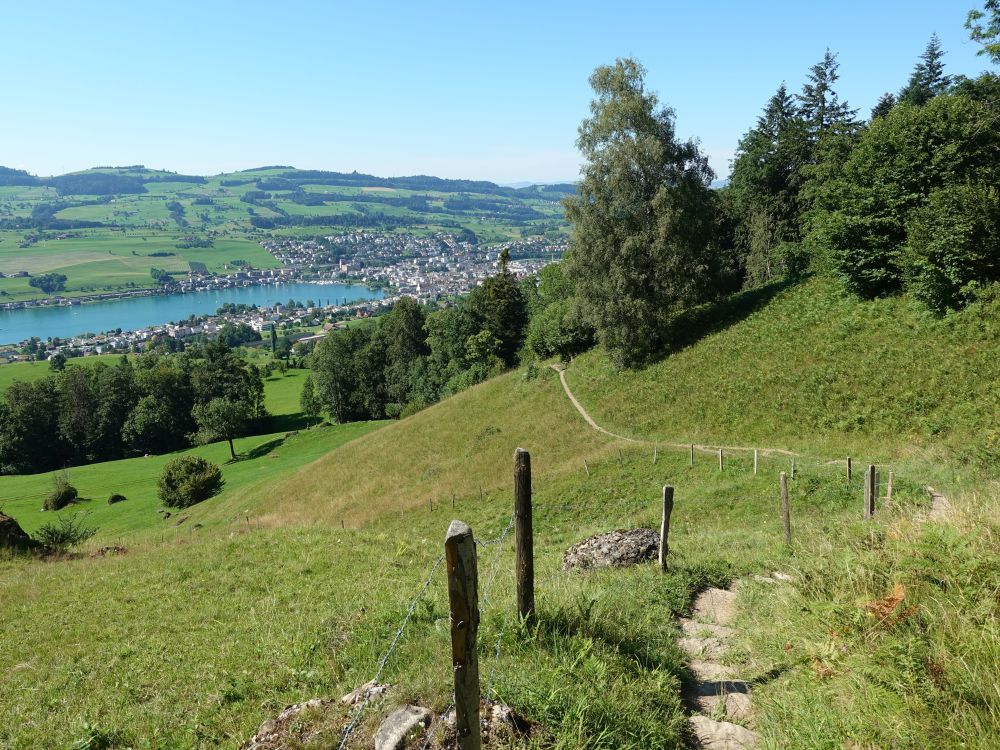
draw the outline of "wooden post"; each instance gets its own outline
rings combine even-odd
[[[458,747],[462,750],[481,750],[480,713],[480,691],[477,649],[477,639],[479,622],[477,557],[473,532],[468,525],[455,519],[449,526],[445,541],[450,613],[450,628],[454,677],[455,713]]]
[[[618,460],[619,465],[622,465],[623,461],[622,456],[622,452],[620,448],[620,446],[617,450]]]
[[[794,456],[791,460],[791,474],[790,478],[794,481],[795,477],[796,466],[795,465],[795,459]]]
[[[518,447],[514,454],[515,538],[516,557],[517,601],[519,616],[527,620],[533,619],[535,611],[532,516],[532,493],[530,456],[528,452]]]
[[[342,530],[346,528],[344,520],[342,518],[341,523]]]
[[[791,545],[790,505],[787,478],[785,472],[780,472],[780,485],[784,540],[786,545]]]
[[[753,455],[753,472],[755,476],[758,474],[758,449],[755,448]]]
[[[657,460],[657,446],[654,445],[653,462],[654,466],[656,464]]]
[[[852,479],[852,460],[850,456],[847,457],[846,469],[847,481],[850,483]]]
[[[590,477],[590,473],[589,466],[585,458],[583,461],[586,473],[588,477]]]
[[[664,485],[662,497],[663,502],[660,535],[659,554],[659,563],[662,571],[666,571],[667,567],[668,546],[669,524],[674,502],[674,488],[669,485]]]
[[[429,498],[429,510],[432,514],[433,510],[433,499],[431,498]]]
[[[881,496],[881,486],[880,471],[876,468],[875,472],[874,487],[873,501],[876,502]]]
[[[480,501],[482,502],[484,498],[484,492],[482,486],[480,486]]]
[[[724,463],[723,450],[724,449],[720,448],[718,453],[719,467],[720,472],[724,470]]]
[[[875,478],[876,470],[874,465],[869,465],[865,473],[864,492],[864,519],[870,519],[875,513],[875,495],[876,491],[875,484]]]
[[[894,474],[891,470],[888,475],[887,485],[886,500],[887,503],[891,503],[892,499]]]
[[[456,498],[455,493],[452,493],[452,507],[454,510],[456,503]]]
[[[693,443],[690,447],[689,458],[689,465],[693,467],[694,459],[694,446]]]

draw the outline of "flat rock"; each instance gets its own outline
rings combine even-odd
[[[710,715],[720,715],[729,720],[746,724],[753,719],[752,700],[746,683],[740,681],[705,682],[697,684],[693,692],[689,692],[686,696],[687,700],[703,713]]]
[[[375,750],[399,750],[404,747],[408,734],[418,727],[428,728],[433,715],[429,709],[420,706],[406,705],[389,715],[381,724],[375,736]]]
[[[711,587],[697,596],[694,605],[694,619],[704,622],[725,626],[731,623],[735,615],[736,592]]]
[[[716,637],[709,636],[707,637],[687,637],[681,638],[677,641],[678,645],[689,657],[716,660],[720,658],[725,654],[727,647],[723,640]]]
[[[589,569],[607,567],[622,567],[640,564],[657,558],[659,545],[659,532],[652,529],[632,529],[628,530],[618,530],[588,538],[570,547],[563,556],[563,569]]]
[[[264,722],[253,737],[241,746],[240,750],[291,750],[318,739],[321,730],[312,729],[311,725],[318,723],[319,715],[329,710],[334,702],[328,699],[317,698],[287,707],[275,718]],[[305,713],[315,713],[317,721],[311,722],[303,719]],[[330,741],[335,743],[331,736]]]
[[[721,721],[716,721],[701,715],[696,715],[689,718],[690,725],[702,748],[706,750],[741,750],[755,746],[757,741],[757,734],[737,724]]]
[[[679,618],[679,622],[685,635],[692,637],[713,637],[721,639],[729,638],[736,633],[734,629],[725,626],[712,623],[699,622],[688,618]]]
[[[689,663],[689,667],[692,673],[698,680],[715,682],[730,679],[731,675],[729,668],[717,662],[696,659],[692,659]]]

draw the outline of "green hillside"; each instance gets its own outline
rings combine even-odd
[[[619,440],[591,429],[566,398],[555,371],[506,373],[299,465],[311,430],[252,463],[289,468],[238,482],[191,514],[206,526],[194,535],[136,537],[125,556],[38,562],[17,559],[0,562],[0,627],[20,635],[0,644],[0,668],[10,688],[0,698],[0,746],[62,748],[90,736],[110,747],[237,747],[285,705],[318,696],[338,697],[370,679],[439,554],[450,518],[467,520],[479,539],[499,539],[512,513],[511,454],[517,445],[532,451],[539,618],[533,631],[513,623],[513,562],[509,543],[482,548],[480,556],[482,671],[498,698],[545,728],[534,744],[555,747],[645,748],[689,745],[682,685],[690,675],[674,616],[689,614],[695,593],[740,579],[737,644],[724,659],[751,682],[761,746],[777,748],[990,747],[1000,713],[994,685],[1000,647],[995,591],[1000,587],[996,485],[963,468],[960,445],[986,423],[990,392],[972,384],[990,368],[991,317],[976,309],[942,320],[918,315],[904,301],[856,303],[816,280],[741,301],[728,315],[715,309],[689,325],[690,345],[657,365],[612,379],[604,355],[596,350],[572,362],[566,378],[584,407],[606,428],[655,442]],[[451,698],[445,581],[438,570],[388,662],[382,681],[394,685],[385,704],[368,708],[350,746],[366,747],[382,715],[408,701],[444,710]],[[669,572],[650,566],[586,574],[561,570],[562,551],[592,533],[659,524],[659,491],[666,482],[676,487]],[[727,450],[724,472],[707,450],[718,444],[797,451],[791,493],[793,546],[782,544],[777,473],[790,470],[790,455],[762,452],[757,475],[749,451]],[[895,473],[893,496],[869,522],[862,520],[860,470],[848,484],[840,457]],[[928,483],[948,495],[953,510],[945,519],[925,521]],[[334,739],[351,715],[339,705],[321,723]],[[793,576],[789,585],[752,580],[777,569]],[[902,598],[889,617],[872,614],[897,590]],[[830,374],[825,397],[811,376],[822,364]],[[839,397],[855,386],[881,405]],[[708,443],[689,466],[688,449],[673,444]],[[831,425],[819,420],[834,403],[841,407]],[[879,357],[856,357],[879,341]],[[927,392],[925,407],[908,394]]]

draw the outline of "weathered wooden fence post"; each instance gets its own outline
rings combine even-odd
[[[620,447],[618,448],[617,449],[618,461],[619,465],[622,465],[623,461],[622,452]]]
[[[458,747],[462,750],[481,750],[480,712],[480,690],[477,648],[477,638],[479,622],[477,556],[472,529],[467,524],[455,519],[448,528],[445,544],[450,612],[450,627],[454,676],[455,714]]]
[[[791,472],[790,477],[794,482],[796,470],[795,459],[794,456],[791,460]]]
[[[785,545],[791,545],[790,505],[789,500],[788,484],[785,472],[780,472],[780,482],[781,502],[784,536]]]
[[[694,461],[694,446],[693,443],[690,447],[689,460],[689,465],[693,467]]]
[[[653,460],[653,464],[655,465],[657,461],[657,446],[654,445]]]
[[[724,461],[723,450],[721,447],[718,452],[719,470],[722,471],[724,470]]]
[[[865,473],[864,490],[864,519],[872,518],[875,512],[876,478],[876,470],[874,465],[869,465]]]
[[[889,471],[887,483],[886,502],[891,504],[892,498],[894,478],[894,471]]]
[[[429,498],[429,510],[432,514],[433,510],[433,498]]]
[[[851,483],[852,477],[852,460],[850,456],[847,457],[846,469],[847,481]]]
[[[753,472],[755,476],[758,474],[758,449],[755,448],[753,454]]]
[[[874,485],[873,506],[875,502],[876,503],[881,496],[881,485],[880,472],[876,467],[875,474]]]
[[[591,474],[590,473],[588,462],[584,458],[583,461],[586,473],[588,477],[589,478]]]
[[[532,506],[532,490],[530,456],[528,452],[518,447],[514,454],[515,536],[516,560],[517,596],[518,614],[523,618],[529,620],[534,617],[535,608],[533,555]]]
[[[662,500],[663,502],[660,535],[659,552],[659,562],[661,571],[666,571],[667,567],[668,546],[669,524],[674,502],[674,488],[668,484],[663,487]]]

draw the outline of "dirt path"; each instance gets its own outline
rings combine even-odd
[[[697,451],[713,453],[719,450],[754,452],[754,447],[724,445],[720,446],[712,446],[703,444],[679,443],[627,437],[610,431],[598,424],[582,405],[571,391],[565,376],[566,368],[560,365],[554,364],[549,366],[558,373],[564,391],[570,401],[579,413],[590,426],[597,431],[615,439],[633,443],[655,445],[682,449],[692,447]],[[764,456],[771,455],[779,455],[791,457],[800,457],[798,453],[782,449],[770,448],[758,448],[759,454]]]

